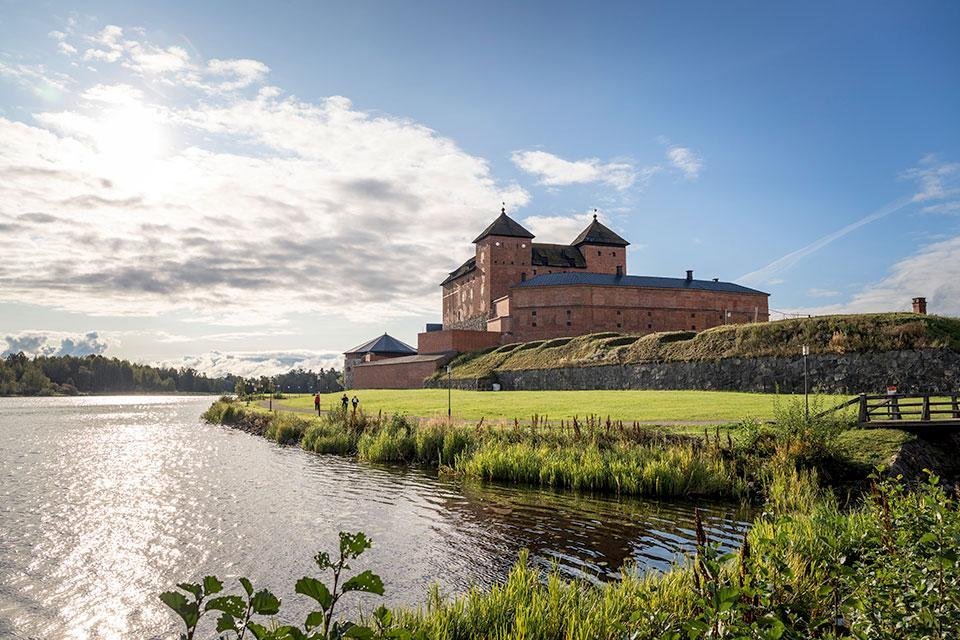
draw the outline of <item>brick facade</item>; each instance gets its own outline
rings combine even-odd
[[[453,354],[424,355],[383,359],[378,361],[359,364],[353,368],[352,389],[405,389],[422,388],[425,379],[433,375],[439,367],[444,366],[451,358]]]
[[[422,333],[418,334],[418,354],[436,354],[452,352],[466,353],[486,349],[500,344],[500,334],[495,332],[470,330],[442,330]]]
[[[518,342],[579,335],[604,331],[638,334],[662,331],[691,330],[699,331],[723,324],[769,321],[767,294],[726,293],[696,290],[571,285],[543,287],[530,286],[514,289],[510,296],[510,336],[504,342]]]
[[[501,343],[578,335],[603,331],[638,333],[673,330],[703,330],[717,325],[769,320],[768,294],[728,283],[712,283],[693,280],[691,271],[685,279],[676,279],[674,284],[657,282],[655,287],[631,286],[536,286],[537,278],[549,274],[574,273],[602,274],[619,277],[626,275],[626,242],[595,219],[571,245],[546,245],[533,242],[532,235],[501,212],[501,216],[475,242],[475,255],[443,282],[443,329],[468,329],[502,334]]]

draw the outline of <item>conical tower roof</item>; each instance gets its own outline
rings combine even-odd
[[[594,213],[592,222],[579,235],[573,242],[571,246],[578,246],[586,244],[591,245],[596,245],[622,247],[627,247],[630,243],[598,221],[596,213]]]
[[[386,333],[385,334],[347,351],[344,353],[370,353],[388,355],[415,355],[417,352],[414,348],[394,338]]]
[[[503,207],[499,216],[472,242],[476,243],[488,236],[498,236],[528,238],[533,238],[534,235],[507,215]]]

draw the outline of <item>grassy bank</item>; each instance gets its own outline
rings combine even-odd
[[[505,345],[485,352],[464,355],[454,360],[452,376],[457,379],[488,378],[496,370],[518,370],[569,367],[585,367],[608,364],[713,360],[726,358],[795,357],[804,345],[809,346],[812,354],[891,351],[941,347],[960,351],[960,319],[903,313],[830,316],[722,326],[699,332],[662,332],[638,337],[612,333],[601,333],[577,337]]]
[[[602,390],[578,391],[516,391],[488,392],[451,390],[453,416],[461,420],[512,421],[516,418],[523,422],[535,415],[555,421],[568,421],[577,415],[582,422],[589,414],[615,420],[653,422],[736,422],[747,417],[766,420],[774,417],[776,403],[789,401],[797,396],[734,392]],[[447,391],[443,389],[414,389],[410,390],[362,390],[349,392],[358,397],[366,413],[400,413],[418,417],[447,416]],[[290,396],[274,406],[313,409],[313,396]],[[327,409],[339,406],[340,394],[322,395],[322,406]],[[841,403],[848,396],[822,396],[821,402],[825,407]]]
[[[701,495],[723,497],[743,497],[756,493],[770,481],[767,460],[776,457],[799,461],[807,467],[825,469],[832,477],[863,476],[867,464],[889,455],[884,449],[893,450],[893,439],[882,439],[880,451],[862,454],[859,462],[841,444],[847,424],[835,417],[804,422],[801,404],[781,404],[776,427],[754,420],[744,420],[728,431],[698,427],[696,436],[665,432],[661,429],[609,419],[554,423],[535,420],[528,423],[472,424],[435,419],[413,419],[400,415],[372,416],[363,412],[332,412],[320,417],[284,411],[274,412],[228,400],[219,400],[204,414],[206,421],[230,425],[284,444],[297,445],[311,452],[354,456],[366,462],[431,465],[445,472],[476,479],[546,487],[647,496]],[[861,451],[870,434],[862,431],[853,443]]]

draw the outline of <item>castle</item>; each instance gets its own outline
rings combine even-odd
[[[479,350],[507,343],[567,337],[606,331],[634,334],[680,330],[697,331],[724,324],[769,321],[768,294],[733,283],[695,279],[691,270],[680,278],[626,275],[626,240],[594,218],[569,246],[532,242],[535,236],[501,210],[500,214],[474,241],[475,253],[439,284],[442,288],[442,325],[430,325],[419,336],[416,350],[385,335],[345,353],[345,382],[355,388],[414,388],[457,353]],[[373,351],[371,345],[390,343],[391,353]]]

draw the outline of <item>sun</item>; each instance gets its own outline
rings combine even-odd
[[[99,118],[94,140],[101,170],[112,180],[140,184],[156,178],[156,170],[166,147],[165,134],[155,110],[138,103],[130,103],[105,109]]]

